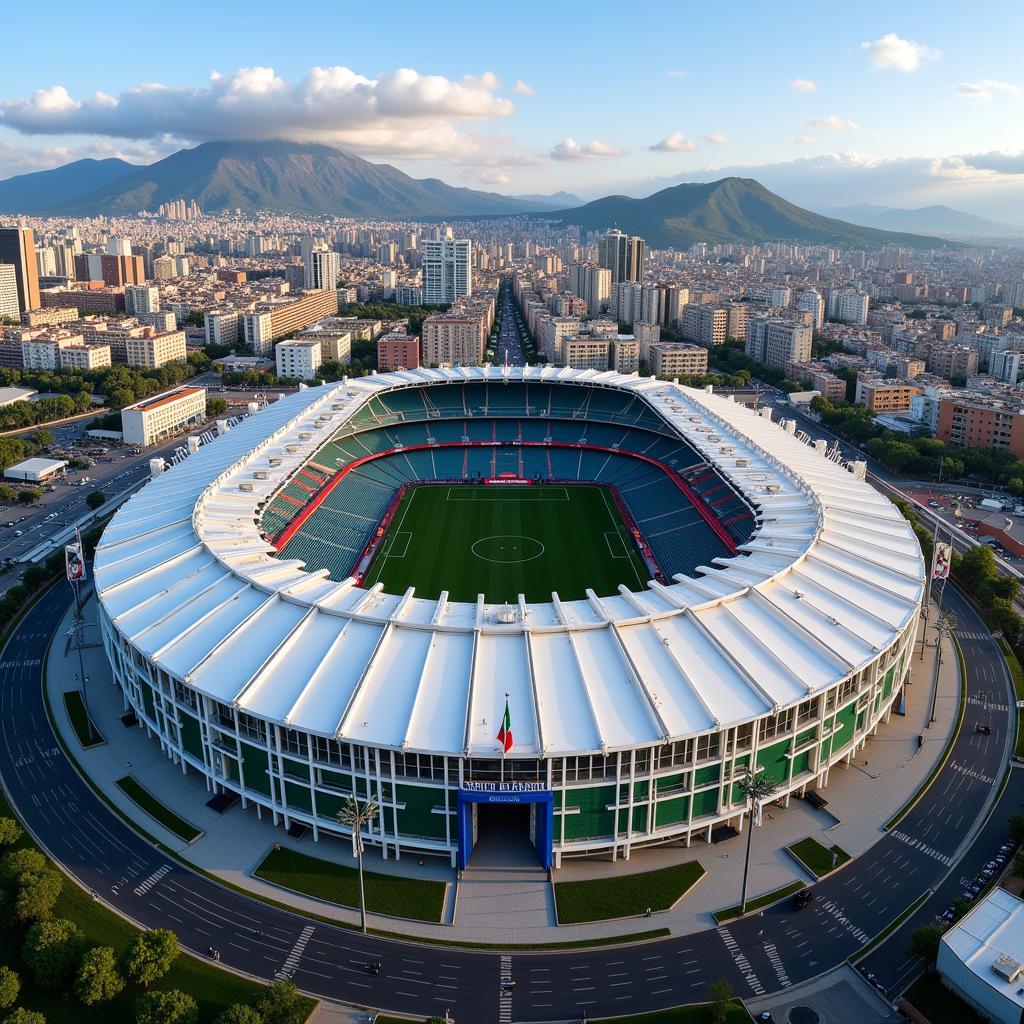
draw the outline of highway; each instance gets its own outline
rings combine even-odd
[[[419,1015],[448,1008],[463,1022],[566,1020],[646,1011],[703,999],[709,981],[724,975],[742,998],[780,989],[820,974],[862,948],[929,889],[939,889],[934,905],[948,903],[948,894],[990,856],[1002,835],[1002,814],[1020,805],[1022,773],[1014,772],[995,818],[980,840],[968,846],[963,867],[957,863],[963,843],[983,816],[1007,763],[1014,719],[1011,689],[998,648],[968,605],[950,591],[946,603],[956,610],[970,670],[966,713],[949,761],[915,810],[894,830],[842,870],[815,886],[811,907],[796,912],[790,901],[725,927],[652,942],[604,949],[501,955],[392,941],[321,923],[253,900],[195,873],[150,845],[97,797],[67,759],[50,726],[42,699],[42,671],[47,645],[70,599],[66,588],[57,585],[17,626],[0,664],[0,770],[8,795],[32,833],[78,882],[139,924],[174,928],[185,947],[202,956],[211,946],[220,950],[224,964],[261,978],[290,977],[305,991],[334,1000]],[[908,969],[903,929],[868,961],[886,985]],[[380,978],[369,975],[368,964],[379,959],[385,968]],[[503,996],[499,980],[510,975],[517,985]],[[978,723],[991,726],[991,736],[974,733]]]
[[[522,366],[526,364],[526,355],[521,334],[518,325],[518,314],[510,285],[504,282],[501,291],[501,323],[496,355],[499,366],[506,361],[512,366]]]

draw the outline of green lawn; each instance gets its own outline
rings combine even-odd
[[[87,712],[81,692],[78,690],[64,691],[63,696],[66,710],[77,737],[83,748],[89,748],[103,743],[104,739],[93,723]]]
[[[114,1001],[91,1008],[85,1007],[76,1000],[57,993],[40,990],[34,987],[21,959],[24,929],[8,927],[0,930],[0,964],[8,965],[19,973],[23,984],[17,1005],[45,1014],[48,1024],[134,1024],[134,1002],[143,990],[138,986],[129,985]],[[262,989],[261,985],[183,953],[166,976],[151,985],[152,990],[179,989],[193,996],[199,1004],[201,1024],[209,1024],[229,1005],[236,1002],[251,1003],[258,999]],[[62,892],[54,911],[54,916],[71,920],[79,927],[90,943],[112,946],[119,955],[127,947],[139,930],[100,902],[94,900],[69,879],[65,879]],[[15,816],[5,797],[0,792],[0,816]],[[34,846],[26,835],[19,845],[28,848]],[[306,1001],[308,1012],[312,1012],[316,1002],[311,999]]]
[[[116,785],[137,805],[146,813],[186,842],[191,842],[203,834],[201,830],[184,820],[164,805],[131,776],[126,776],[116,780]]]
[[[654,871],[572,882],[555,882],[554,887],[559,925],[564,925],[642,915],[648,907],[655,911],[666,910],[678,901],[706,872],[697,860]]]
[[[806,887],[804,882],[795,881],[785,886],[752,899],[747,899],[746,913],[762,908],[794,894]],[[740,904],[717,912],[713,915],[717,922],[721,923],[739,917],[741,911]]]
[[[359,908],[358,873],[356,869],[312,857],[286,848],[268,854],[254,872],[254,876],[288,889],[341,906]],[[395,876],[366,871],[364,875],[368,911],[393,916],[439,923],[442,917],[446,886],[440,881]]]
[[[935,973],[925,973],[903,994],[907,1001],[926,1017],[930,1024],[986,1024],[986,1020],[942,983]]]
[[[650,577],[607,489],[599,486],[511,486],[463,485],[424,485],[412,488],[404,497],[392,521],[382,547],[366,575],[365,587],[381,581],[389,592],[402,593],[412,584],[421,598],[436,598],[446,589],[452,601],[474,601],[480,592],[490,601],[514,603],[521,592],[531,602],[550,600],[553,590],[567,600],[584,598],[588,586],[601,595],[614,594],[621,583],[632,589],[643,589]]]
[[[837,846],[826,847],[812,837],[808,837],[787,847],[787,850],[813,874],[820,878],[847,862],[850,858],[848,854]]]

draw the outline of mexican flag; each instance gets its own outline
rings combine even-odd
[[[513,749],[514,743],[510,715],[508,698],[510,696],[506,693],[505,707],[501,727],[497,735],[498,742],[502,745],[503,753],[508,753]]]

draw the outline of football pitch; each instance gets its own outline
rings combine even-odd
[[[414,585],[417,597],[436,598],[446,589],[451,600],[473,602],[481,592],[489,603],[516,602],[519,593],[529,602],[548,602],[554,590],[565,600],[584,598],[587,587],[604,596],[616,593],[620,583],[633,590],[644,589],[650,576],[607,489],[600,486],[512,485],[415,485],[404,496],[362,584],[368,587],[380,582],[388,592],[399,594]]]

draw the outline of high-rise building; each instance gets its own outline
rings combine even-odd
[[[125,311],[130,315],[138,316],[142,314],[157,313],[160,309],[159,289],[152,285],[126,285],[124,290],[125,300]]]
[[[18,321],[20,313],[16,273],[13,265],[0,263],[0,321],[7,319]]]
[[[812,345],[812,332],[810,327],[786,319],[768,317],[761,315],[749,320],[746,327],[745,350],[749,358],[782,369],[786,363],[804,363],[810,361]]]
[[[627,236],[616,228],[604,234],[598,243],[599,265],[610,270],[613,285],[621,281],[642,281],[643,269],[645,253],[645,240],[638,236]]]
[[[829,291],[828,308],[829,319],[856,324],[866,324],[869,304],[869,299],[868,295],[851,287]]]
[[[707,347],[724,344],[727,338],[728,322],[728,312],[724,307],[707,304],[699,304],[689,303],[684,308],[681,329],[684,340],[696,342]]]
[[[309,289],[336,289],[340,271],[340,256],[331,249],[314,249],[308,253],[304,262],[305,269],[304,280],[304,288]]]
[[[423,239],[421,243],[424,302],[428,304],[451,304],[472,294],[472,244],[469,239]]]
[[[588,313],[592,315],[600,313],[603,307],[607,306],[610,299],[612,282],[610,270],[591,263],[574,263],[569,266],[568,276],[569,290],[586,303]]]
[[[814,289],[804,289],[798,298],[797,307],[798,311],[811,313],[813,330],[820,331],[825,317],[825,304],[822,295]]]
[[[10,264],[14,266],[17,287],[19,308],[21,312],[38,308],[40,304],[39,282],[35,254],[34,236],[32,229],[17,227],[0,227],[0,264]]]

